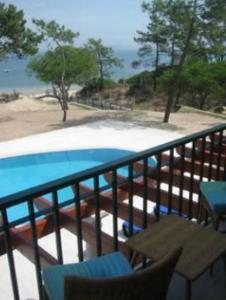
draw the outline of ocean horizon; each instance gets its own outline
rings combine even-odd
[[[47,90],[51,89],[51,85],[43,83],[39,80],[32,74],[27,71],[27,66],[32,57],[25,57],[20,59],[15,56],[10,56],[10,57],[0,62],[0,93],[7,93],[15,91],[20,93],[29,94],[35,94],[43,92]],[[112,79],[117,80],[122,78],[126,79],[147,69],[151,71],[152,67],[146,67],[142,66],[138,68],[134,69],[132,66],[132,62],[138,59],[137,50],[114,50],[115,55],[123,61],[123,68],[112,68]],[[167,62],[167,58],[163,56],[162,62]]]

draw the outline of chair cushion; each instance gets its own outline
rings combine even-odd
[[[105,278],[110,277],[127,275],[134,272],[133,271],[126,258],[119,252],[115,252],[110,254],[79,263],[62,265],[58,265],[45,268],[43,271],[43,278],[46,291],[50,300],[63,300],[64,296],[64,275],[74,275],[88,277],[94,277]]]
[[[168,215],[169,210],[167,206],[161,205],[160,204],[159,211],[160,213],[164,215]],[[175,209],[172,208],[171,210],[171,214],[175,215],[179,215],[179,211]],[[154,211],[156,215],[157,213],[157,207],[155,205]],[[187,216],[187,215],[183,213],[181,214],[185,219]]]
[[[122,224],[122,227],[123,233],[126,237],[130,237],[131,236],[129,230],[129,223],[126,221],[125,220]],[[138,226],[133,224],[133,233],[136,234],[141,232],[142,231],[144,230],[142,228]]]
[[[226,182],[202,182],[200,185],[201,190],[207,201],[209,205],[215,213],[222,214],[220,215],[226,214]]]

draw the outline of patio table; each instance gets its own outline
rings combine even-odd
[[[196,280],[201,275],[218,259],[225,256],[226,250],[226,237],[210,228],[207,228],[178,216],[169,215],[149,228],[127,240],[126,244],[134,253],[143,255],[144,257],[149,258],[154,261],[157,261],[169,252],[182,245],[183,249],[182,254],[176,266],[175,271],[181,275],[186,279],[186,299],[190,300],[192,296],[192,282]]]

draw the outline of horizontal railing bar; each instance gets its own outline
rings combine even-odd
[[[94,191],[92,190],[81,195],[80,200],[83,201],[89,198],[94,196]],[[62,208],[69,205],[73,203],[74,199],[74,198],[65,201],[61,203],[59,203],[59,208]],[[99,192],[103,192],[112,188],[111,184],[107,184],[99,188]],[[118,187],[128,182],[128,178],[127,177],[125,178],[120,178],[120,179],[117,184],[118,184]],[[17,205],[25,202],[32,201],[33,198],[30,195],[30,197],[25,199],[23,198],[20,203],[14,205]],[[136,172],[133,177],[135,179],[141,176],[142,176],[142,172]],[[41,195],[38,195],[34,198],[44,197],[43,193],[42,191]],[[12,205],[11,206],[10,203],[3,208],[10,208]],[[66,187],[70,187],[71,186],[70,184]],[[24,218],[22,218],[18,220],[22,220]],[[20,225],[18,224],[14,225],[15,226]],[[58,190],[60,189],[56,189],[54,190]],[[1,206],[0,204],[0,208],[1,210]],[[88,185],[87,188],[89,188]],[[49,193],[44,193],[47,194]]]
[[[171,141],[162,145],[156,146],[147,150],[142,151],[114,161],[92,168],[79,172],[75,174],[64,177],[60,179],[49,182],[50,183],[43,184],[33,188],[4,197],[0,198],[0,210],[5,208],[19,204],[25,201],[24,199],[29,199],[36,198],[41,195],[50,193],[54,191],[54,190],[58,190],[74,184],[76,182],[81,182],[86,180],[120,168],[132,163],[157,154],[171,149],[176,147],[193,141],[194,140],[208,136],[216,132],[221,130],[226,129],[226,125],[219,125],[209,129],[207,129],[194,134]]]
[[[16,226],[20,225],[29,221],[29,217],[28,216],[19,219],[15,221],[10,222],[9,224],[9,228],[12,228]],[[46,215],[47,214],[53,213],[53,207],[49,207],[51,208],[47,208],[40,210],[42,211],[35,212],[35,217],[38,218]],[[80,202],[82,202],[89,198],[94,197],[94,190],[92,190],[81,195],[80,198]],[[73,198],[71,199],[69,199],[63,202],[58,204],[59,208],[60,209],[71,205],[74,204],[75,199]],[[127,182],[128,182],[128,178],[121,178],[118,180],[117,187],[119,187]],[[110,189],[113,187],[109,184],[104,186],[99,189],[100,193]],[[137,172],[135,176],[134,174],[134,179],[135,179],[141,176],[142,173],[141,172]],[[32,199],[27,199],[22,201],[25,202],[32,201]],[[0,226],[0,234],[3,230],[3,226]],[[51,204],[51,200],[45,199],[48,200]]]
[[[38,218],[44,216],[48,214],[50,214],[54,213],[54,208],[52,205],[51,207],[45,208],[40,211],[34,213],[35,218]],[[20,225],[29,221],[29,216],[25,217],[24,217],[17,220],[9,223],[9,226],[10,228],[13,227]],[[73,198],[61,203],[59,203],[59,208],[64,208],[64,207],[72,205],[74,202],[74,198]],[[2,226],[0,226],[0,233],[2,229]],[[28,200],[24,202],[28,202],[30,200]]]

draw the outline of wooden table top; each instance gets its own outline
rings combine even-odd
[[[153,225],[149,228],[127,240],[126,245],[131,249],[155,261],[160,259],[169,252],[177,247],[182,246],[183,250],[182,254],[176,266],[176,271],[189,280],[193,281],[198,277],[221,256],[226,252],[226,236],[219,233],[210,228],[206,228],[202,226],[178,216],[169,215],[159,222]]]

